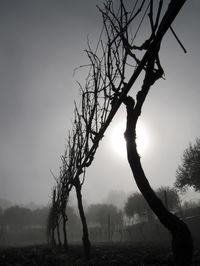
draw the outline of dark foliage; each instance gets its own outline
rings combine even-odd
[[[141,219],[153,220],[153,213],[146,201],[141,193],[136,192],[129,196],[125,204],[124,210],[126,215],[130,218],[133,218],[136,213]],[[179,197],[175,189],[174,188],[166,187],[160,187],[156,192],[157,195],[161,200],[168,210],[173,211],[177,210],[180,205],[180,202]]]
[[[89,223],[94,224],[98,224],[102,227],[103,227],[107,226],[108,222],[108,219],[110,219],[110,224],[112,227],[116,227],[122,225],[123,221],[123,217],[121,212],[118,210],[116,206],[109,204],[96,204],[89,206],[89,207],[86,214],[88,222]]]
[[[128,244],[118,244],[114,246],[112,245],[104,245],[94,246],[91,253],[91,257],[89,261],[84,260],[83,252],[81,246],[71,246],[67,254],[64,249],[52,249],[48,247],[44,246],[32,246],[21,248],[16,248],[0,249],[0,266],[11,266],[9,265],[18,266],[16,265],[25,266],[50,266],[70,266],[74,265],[81,266],[85,265],[96,266],[112,265],[113,266],[126,265],[137,266],[141,265],[150,266],[170,266],[174,265],[172,261],[172,255],[170,251],[169,247],[165,246],[146,245],[142,244],[136,246]],[[200,251],[196,249],[194,261],[192,265],[197,266],[200,262]]]
[[[190,144],[188,148],[184,151],[182,159],[182,164],[178,166],[178,168],[176,172],[176,179],[175,186],[183,192],[185,192],[186,191],[188,187],[192,187],[196,191],[200,191],[200,143],[200,139],[198,138],[197,137],[195,145]]]

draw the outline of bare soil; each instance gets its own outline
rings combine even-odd
[[[14,247],[0,248],[0,266],[69,266],[80,266],[84,265],[95,266],[102,266],[106,265],[113,266],[124,265],[141,266],[157,266],[161,265],[164,266],[173,265],[172,256],[170,248],[156,245],[146,245],[142,244],[134,245],[125,243],[127,244],[104,244],[92,246],[91,257],[89,260],[85,260],[82,245],[71,245],[68,252],[61,248],[55,248],[53,249],[45,245],[41,246]],[[195,253],[193,266],[197,266],[200,265],[200,250],[196,250]]]

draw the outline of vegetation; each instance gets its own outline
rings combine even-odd
[[[136,246],[129,244],[126,245],[122,244],[117,244],[114,246],[103,244],[105,245],[94,245],[91,254],[91,258],[86,262],[83,256],[81,246],[72,246],[69,250],[67,254],[65,250],[59,249],[52,249],[46,246],[36,246],[20,248],[10,248],[6,250],[0,250],[0,261],[1,265],[8,266],[12,265],[15,266],[19,265],[22,266],[50,266],[72,266],[76,265],[83,266],[89,265],[94,266],[98,265],[105,266],[109,265],[113,266],[118,265],[144,265],[148,266],[157,265],[166,265],[170,266],[174,265],[172,259],[169,248],[153,245],[141,244]],[[196,254],[196,262],[198,263],[200,258],[199,254]]]
[[[156,193],[168,210],[172,211],[173,212],[177,211],[180,207],[180,199],[178,194],[175,188],[170,188],[169,186],[165,187],[161,186],[156,192]]]
[[[200,144],[200,140],[198,137],[194,145],[190,144],[188,148],[184,151],[182,159],[182,164],[178,166],[178,168],[176,174],[176,178],[175,187],[184,192],[186,191],[188,187],[192,187],[196,191],[200,191]]]
[[[0,245],[4,246],[11,245],[40,244],[47,243],[47,238],[46,233],[48,229],[48,225],[47,221],[51,212],[49,207],[38,208],[34,210],[18,206],[13,206],[8,208],[1,212],[0,217]],[[68,223],[69,237],[70,241],[77,240],[79,239],[80,231],[80,225],[79,220],[72,207],[68,206],[67,210],[69,222]],[[50,234],[48,239],[50,243],[55,245],[58,241],[58,237],[57,234],[54,234],[54,243],[52,243],[51,234]],[[61,233],[61,239],[63,239],[63,233]]]
[[[136,216],[138,217],[140,221],[151,221],[155,218],[151,209],[147,203],[145,199],[141,193],[136,192],[129,196],[126,202],[124,207],[124,211],[127,217],[132,218]],[[160,187],[156,192],[157,196],[161,199],[166,208],[171,211],[178,211],[180,207],[180,200],[178,195],[175,189],[174,188],[164,187]]]
[[[86,216],[90,235],[93,242],[115,241],[139,241],[140,237],[142,240],[142,235],[138,237],[136,232],[132,234],[128,234],[128,232],[136,230],[142,225],[144,230],[149,223],[148,223],[151,218],[152,233],[153,231],[154,223],[156,227],[157,221],[154,216],[148,216],[145,209],[140,214],[136,212],[137,218],[132,226],[126,218],[127,215],[126,210],[126,206],[128,202],[132,207],[137,206],[138,202],[137,197],[131,197],[135,195],[135,193],[129,197],[128,196],[124,207],[124,211],[118,209],[115,205],[107,204],[95,204],[89,205],[86,211]],[[41,244],[47,242],[46,234],[47,226],[47,222],[49,214],[49,207],[38,208],[34,210],[18,206],[13,206],[1,211],[0,218],[0,242],[2,246],[17,244],[15,245],[34,244],[34,243]],[[67,205],[67,211],[68,219],[67,224],[68,240],[71,244],[80,240],[81,234],[81,225],[74,208]],[[198,217],[200,214],[200,203],[188,202],[184,202],[177,210],[174,206],[179,217],[183,217],[185,219],[188,217]],[[62,244],[64,244],[64,235],[62,229],[62,224],[61,222],[59,227],[60,231],[60,236]],[[58,241],[57,230],[55,230],[54,241],[55,239],[54,248],[60,243]],[[150,209],[140,193],[138,197],[145,204],[144,206]],[[16,224],[12,221],[16,220]],[[148,236],[145,241],[150,238]],[[170,201],[169,196],[167,201]],[[133,203],[133,198],[136,200]]]
[[[22,229],[23,227],[32,226],[37,226],[46,227],[46,222],[49,209],[50,208],[46,207],[34,210],[31,210],[27,208],[17,206],[13,206],[6,209],[5,210],[2,214],[2,222],[8,226],[12,229]]]
[[[186,0],[171,1],[165,11],[163,12],[164,5],[162,0],[155,4],[153,0],[145,7],[145,0],[140,3],[137,9],[136,4],[130,12],[122,0],[121,0],[117,9],[114,1],[106,1],[103,8],[99,8],[103,19],[103,27],[105,35],[100,37],[97,47],[93,52],[89,43],[86,51],[89,61],[89,71],[84,87],[80,83],[81,99],[81,105],[75,104],[73,128],[69,135],[66,152],[63,161],[64,165],[62,173],[60,177],[59,192],[65,190],[64,194],[68,196],[73,186],[76,192],[78,207],[82,224],[83,234],[82,239],[86,258],[89,259],[90,255],[90,244],[88,228],[82,202],[82,187],[84,183],[86,174],[86,168],[90,166],[93,160],[100,141],[114,116],[122,103],[126,106],[127,114],[127,124],[125,134],[127,149],[127,158],[135,180],[138,187],[151,209],[163,225],[168,229],[172,236],[172,244],[175,261],[177,265],[183,265],[187,266],[191,263],[193,247],[191,235],[187,225],[174,214],[168,210],[167,202],[163,203],[159,197],[152,189],[143,170],[137,149],[136,140],[136,126],[139,118],[142,112],[142,108],[149,93],[151,88],[157,80],[163,78],[164,73],[159,56],[162,39]],[[148,11],[149,31],[145,28],[144,38],[139,40],[139,44],[134,41]],[[134,98],[127,95],[141,72],[144,74],[141,89],[137,90]],[[139,25],[136,29],[136,33],[133,33],[132,26],[139,18]],[[59,202],[55,201],[58,207],[62,201],[62,197],[58,197]],[[56,208],[58,217],[61,208]],[[172,33],[177,37],[172,29]]]
[[[178,204],[178,196],[174,189],[162,188],[156,192],[152,188],[143,169],[137,148],[136,139],[136,127],[144,104],[152,86],[165,75],[161,64],[159,55],[162,39],[173,21],[186,0],[171,0],[164,13],[163,0],[157,2],[150,0],[147,6],[145,0],[141,1],[136,9],[138,0],[130,12],[124,2],[120,0],[117,9],[114,1],[106,0],[103,8],[99,8],[103,21],[103,28],[104,36],[100,36],[97,48],[93,51],[89,43],[86,51],[89,61],[89,72],[84,85],[79,83],[81,99],[80,104],[75,103],[72,130],[68,133],[66,148],[63,156],[59,176],[55,178],[56,184],[53,190],[52,203],[48,213],[47,230],[49,241],[55,250],[57,242],[62,247],[62,235],[63,237],[63,246],[68,249],[67,223],[70,219],[67,206],[70,192],[74,188],[76,192],[78,209],[82,225],[82,240],[86,259],[91,260],[91,247],[87,217],[91,226],[107,227],[108,235],[108,242],[112,241],[111,230],[123,225],[123,215],[115,206],[102,204],[90,206],[86,215],[83,207],[82,196],[82,189],[86,176],[86,169],[92,164],[99,143],[121,104],[125,104],[127,113],[125,137],[127,150],[127,157],[133,176],[142,195],[136,193],[129,198],[125,207],[126,215],[131,216],[137,214],[141,217],[145,216],[149,219],[153,219],[152,211],[164,227],[172,234],[172,248],[175,264],[180,266],[189,266],[192,260],[193,250],[193,242],[190,231],[186,223],[173,213]],[[0,212],[1,226],[1,238],[9,230],[14,232],[42,226],[33,222],[33,213],[28,209],[15,206]],[[185,151],[183,167],[178,167],[176,187],[192,186],[199,190],[198,176],[199,170],[199,159],[198,148],[190,146],[189,150]],[[123,257],[109,256],[105,264],[118,263],[124,264],[127,260],[125,251]],[[142,71],[143,79],[141,85],[135,92],[135,96],[127,95]],[[138,44],[135,40],[145,17],[149,20],[149,33],[146,26]],[[131,246],[131,257],[129,261],[132,264],[136,263],[145,264],[144,259],[134,259],[134,250]],[[36,266],[40,262],[36,253],[31,256]],[[90,263],[103,265],[102,259]],[[188,180],[179,183],[182,177]],[[63,264],[67,261],[69,257],[64,257]],[[4,253],[1,258],[9,258]],[[61,220],[63,236],[61,233]],[[49,254],[49,249],[44,252]],[[13,260],[8,262],[13,265]],[[136,21],[137,27],[133,26]],[[96,253],[100,254],[99,249]],[[172,29],[173,34],[177,37]]]
[[[136,214],[140,216],[141,220],[144,216],[146,217],[151,210],[148,205],[141,193],[135,193],[131,195],[130,195],[125,204],[124,210],[127,217],[132,218],[136,215]]]

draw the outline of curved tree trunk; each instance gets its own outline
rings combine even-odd
[[[90,243],[88,229],[85,215],[82,202],[81,185],[79,180],[77,180],[75,186],[77,198],[78,203],[78,207],[81,220],[82,224],[83,235],[82,238],[84,250],[86,258],[87,259],[91,258],[90,257],[91,244]]]
[[[139,189],[149,205],[152,210],[156,215],[160,221],[170,232],[172,236],[172,246],[174,258],[176,265],[181,266],[190,266],[192,259],[193,247],[193,243],[190,231],[184,222],[180,220],[177,216],[169,212],[165,207],[161,201],[156,195],[149,183],[146,177],[144,172],[140,161],[140,157],[137,151],[136,142],[136,125],[138,117],[137,110],[134,109],[134,100],[126,102],[127,112],[127,123],[126,127],[125,136],[127,148],[127,153],[128,161],[132,171],[134,178]]]

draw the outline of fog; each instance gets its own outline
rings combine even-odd
[[[0,2],[0,125],[1,129],[0,138],[0,197],[14,203],[27,205],[30,201],[40,205],[46,205],[50,200],[51,191],[54,181],[50,170],[57,176],[61,162],[60,157],[63,153],[68,130],[70,130],[72,124],[74,100],[78,101],[79,93],[76,79],[84,81],[84,77],[77,75],[73,76],[73,70],[88,61],[83,51],[87,45],[87,36],[95,48],[102,25],[100,15],[95,5],[103,1],[56,1],[46,0],[42,1],[10,0]],[[145,104],[141,118],[147,132],[149,140],[149,146],[141,156],[145,171],[151,185],[155,188],[168,185],[172,186],[175,180],[175,174],[177,167],[181,162],[181,157],[190,142],[194,143],[199,134],[200,92],[199,88],[200,40],[199,31],[200,19],[199,14],[200,2],[196,0],[188,1],[173,24],[174,28],[187,50],[185,55],[177,42],[169,31],[164,39],[161,51],[161,59],[165,73],[166,80],[160,80],[152,89]],[[121,195],[128,195],[137,189],[126,159],[115,152],[111,144],[112,132],[117,123],[126,119],[125,109],[122,107],[113,121],[104,138],[101,142],[93,163],[87,171],[85,183],[83,187],[83,197],[88,204],[107,201],[113,203],[109,195],[111,191],[120,191]],[[195,194],[191,191],[185,198],[200,198],[199,194]],[[75,196],[70,200],[75,203]]]

